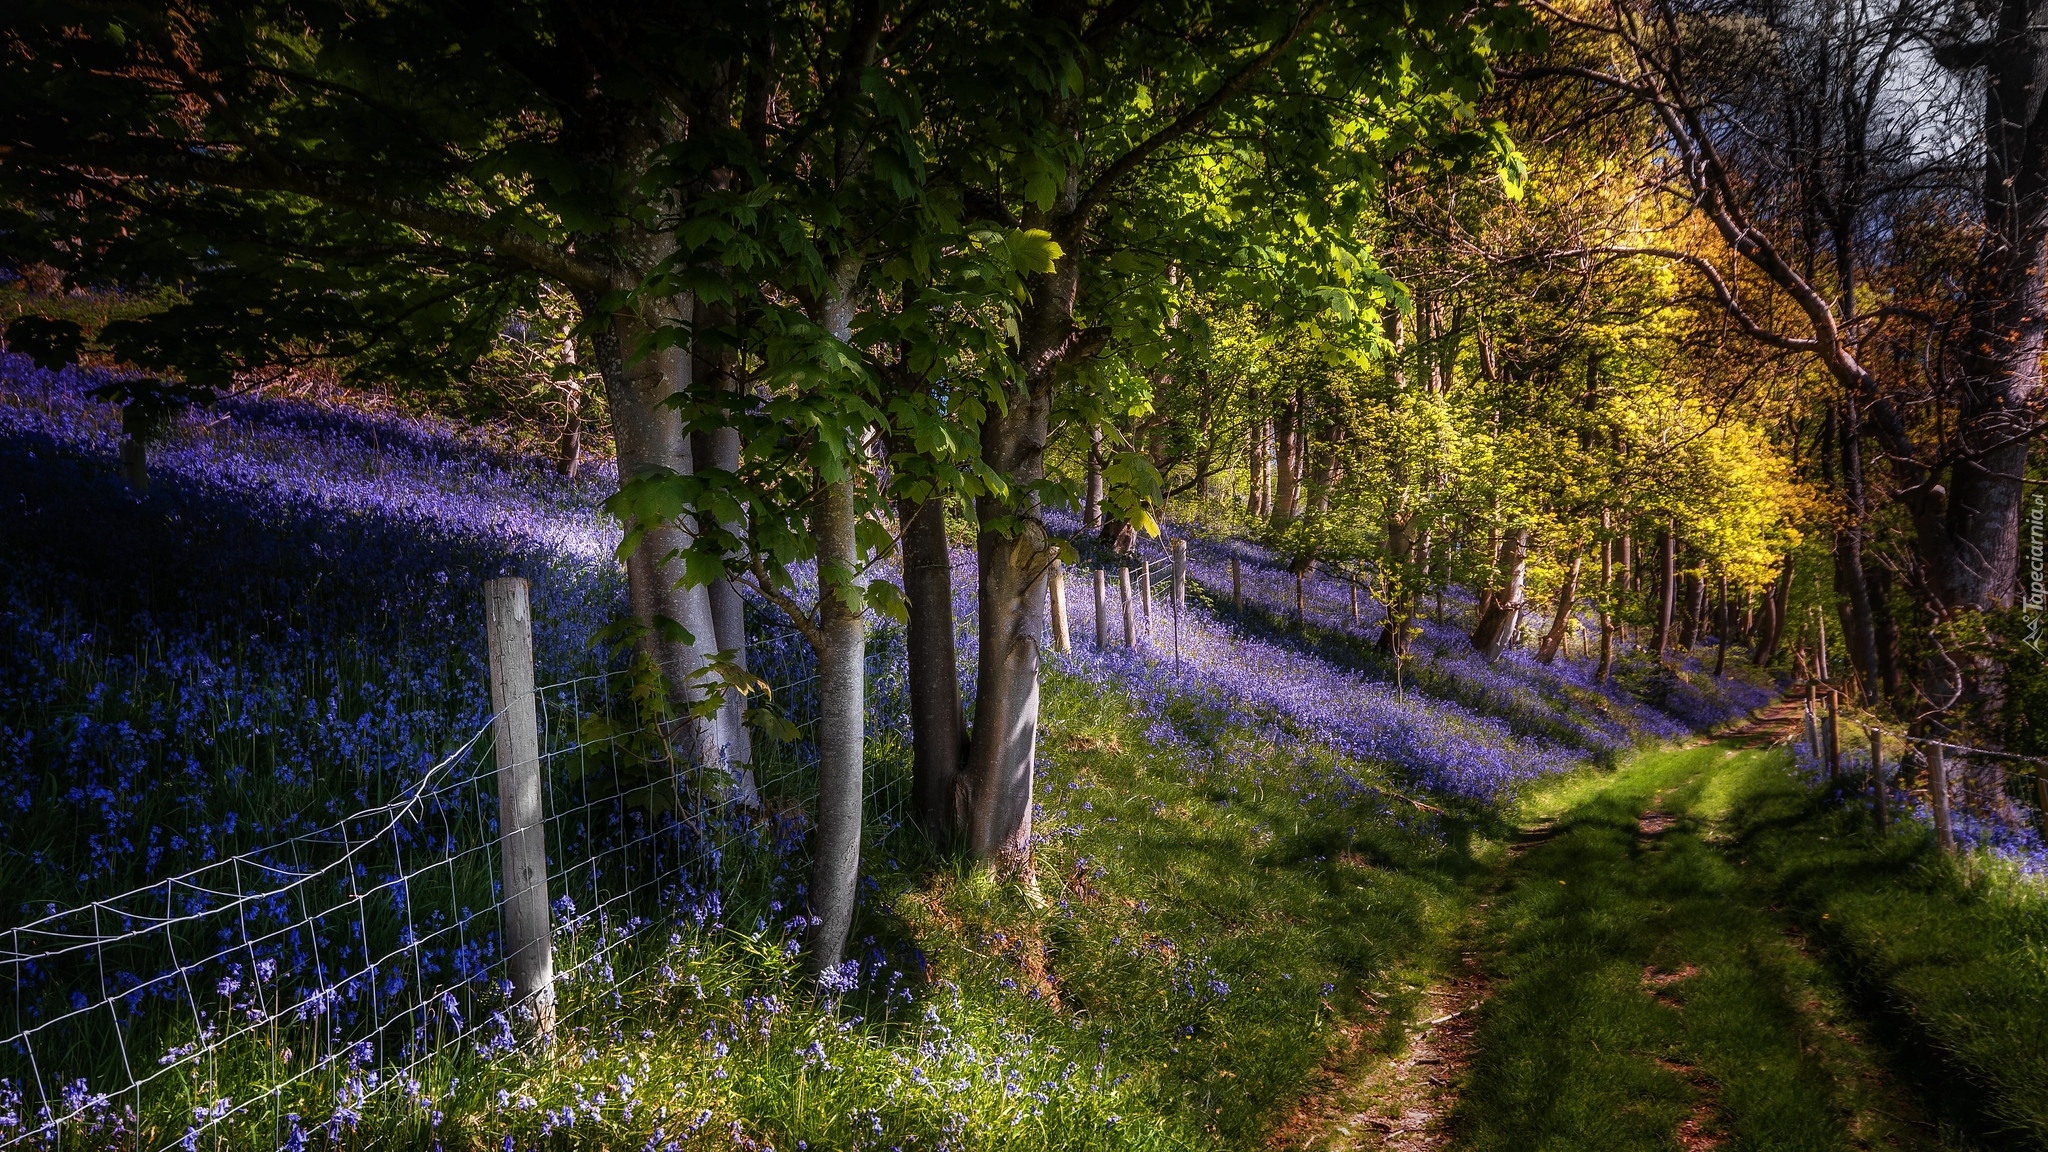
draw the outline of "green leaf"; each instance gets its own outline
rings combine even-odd
[[[656,634],[664,641],[689,645],[695,645],[695,637],[675,620],[664,615],[657,615],[652,622]]]
[[[868,585],[866,595],[867,607],[884,616],[899,623],[907,623],[909,614],[906,601],[896,585],[886,580],[876,579]]]
[[[1063,255],[1063,249],[1047,231],[1038,229],[1013,229],[1005,237],[1013,268],[1024,273],[1050,274],[1055,270],[1058,259]]]
[[[1035,166],[1027,173],[1024,194],[1025,198],[1032,203],[1041,211],[1049,211],[1058,193],[1058,181],[1051,170],[1042,166]]]

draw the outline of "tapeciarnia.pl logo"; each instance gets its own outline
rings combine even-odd
[[[2026,594],[2023,599],[2026,625],[2025,641],[2037,654],[2041,653],[2044,636],[2044,608],[2048,608],[2048,495],[2037,492],[2031,495],[2027,517],[2029,538],[2028,553],[2029,580]]]

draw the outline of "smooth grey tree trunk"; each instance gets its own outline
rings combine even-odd
[[[1517,527],[1505,534],[1500,563],[1501,587],[1474,629],[1471,640],[1475,648],[1489,661],[1498,659],[1512,638],[1523,610],[1530,531],[1528,527]]]
[[[678,413],[663,401],[690,384],[690,358],[675,348],[629,358],[629,352],[650,342],[655,325],[634,310],[621,310],[592,337],[612,416],[620,483],[665,470],[688,474],[695,469],[691,446]],[[635,620],[643,627],[641,648],[666,678],[677,708],[687,710],[705,699],[718,647],[708,588],[682,583],[683,564],[672,556],[695,543],[685,523],[673,521],[651,527],[627,562],[629,604]],[[757,803],[750,771],[729,769],[726,754],[736,741],[720,714],[707,720],[689,719],[682,725],[691,761],[726,776],[730,798],[749,804]],[[686,315],[658,317],[663,324],[688,320]]]
[[[840,966],[854,915],[862,828],[864,780],[865,630],[863,612],[846,604],[842,589],[859,589],[853,480],[843,479],[823,484],[813,513],[813,530],[818,543],[820,583],[818,674],[820,782],[809,898],[812,912],[810,960],[813,972],[824,973]],[[825,571],[838,568],[840,588],[829,587]]]
[[[744,599],[737,584],[723,575],[706,586],[718,651],[730,653],[733,663],[743,670],[749,668]],[[723,427],[697,433],[692,441],[700,466],[729,473],[738,472],[742,445],[737,428]],[[752,765],[751,733],[745,722],[746,701],[743,694],[728,692],[719,719],[721,735],[728,743],[728,758],[734,765]],[[693,356],[693,367],[698,384],[730,394],[738,390],[730,351],[708,348],[700,341]],[[704,324],[722,324],[729,318],[722,304],[703,317]],[[721,524],[722,529],[744,539],[745,524],[737,521]]]
[[[809,897],[812,911],[810,961],[813,972],[823,975],[840,966],[855,911],[863,814],[865,686],[864,560],[857,539],[856,488],[862,445],[847,443],[846,475],[835,479],[820,474],[812,519],[818,566],[819,794]],[[833,270],[835,291],[822,307],[821,326],[841,341],[851,340],[854,303],[851,296],[860,265],[849,257]]]
[[[1104,480],[1103,437],[1099,427],[1090,427],[1089,432],[1089,444],[1086,461],[1083,514],[1083,527],[1091,532],[1099,532],[1103,525]]]

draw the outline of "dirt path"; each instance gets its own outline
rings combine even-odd
[[[1423,994],[1424,1016],[1410,1031],[1405,1051],[1396,1056],[1374,1062],[1353,1080],[1336,1077],[1335,1090],[1319,1098],[1308,1112],[1297,1116],[1275,1145],[1312,1152],[1436,1152],[1449,1146],[1448,1118],[1469,1058],[1471,1040],[1487,985],[1475,956],[1469,956],[1459,976],[1431,987]]]
[[[1727,742],[1746,749],[1766,748],[1788,743],[1799,736],[1803,722],[1804,700],[1791,696],[1786,697],[1757,711],[1744,724],[1701,743]]]

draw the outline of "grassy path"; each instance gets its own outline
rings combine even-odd
[[[1485,973],[1469,1037],[1452,1032],[1423,1058],[1464,1074],[1436,1082],[1436,1095],[1457,1100],[1418,1126],[1395,1121],[1421,1085],[1394,1062],[1366,1083],[1358,1107],[1327,1147],[1563,1150],[1960,1148],[1922,1116],[1911,1095],[1895,1084],[1848,1010],[1834,976],[1815,959],[1788,917],[1777,910],[1729,833],[1730,820],[1771,753],[1726,742],[1639,757],[1619,771],[1564,780],[1530,802],[1531,825],[1481,913],[1472,946]]]

